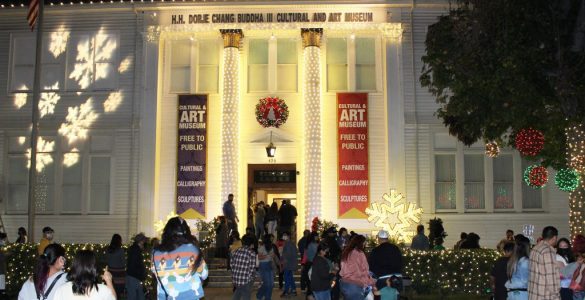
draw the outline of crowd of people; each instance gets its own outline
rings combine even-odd
[[[378,245],[366,254],[366,237],[342,228],[331,227],[320,233],[306,229],[298,240],[294,236],[296,208],[285,201],[279,209],[275,204],[268,206],[261,202],[254,207],[255,214],[254,227],[249,226],[241,237],[237,230],[237,219],[231,196],[224,206],[224,213],[216,229],[216,256],[222,258],[220,267],[231,269],[233,289],[232,299],[250,299],[254,292],[255,282],[261,282],[255,293],[256,299],[271,300],[277,276],[281,297],[298,296],[294,275],[300,267],[300,291],[308,299],[324,300],[337,299],[369,299],[396,300],[402,288],[403,257],[401,248],[391,242],[388,232],[382,230],[377,233]],[[43,228],[43,236],[38,246],[39,255],[31,277],[24,282],[18,296],[18,300],[35,299],[116,299],[123,295],[128,299],[145,299],[143,284],[150,270],[157,282],[156,299],[198,299],[204,297],[203,283],[208,276],[208,266],[186,221],[179,217],[169,219],[163,231],[161,241],[154,244],[151,252],[152,266],[146,266],[143,260],[147,238],[142,232],[134,236],[132,245],[126,250],[122,247],[122,237],[114,233],[105,255],[105,269],[101,270],[92,250],[80,250],[75,254],[68,273],[64,271],[67,264],[64,247],[53,242],[54,230],[49,227]],[[491,276],[494,299],[538,299],[583,300],[585,296],[585,236],[578,234],[572,242],[565,238],[559,239],[557,228],[549,226],[543,229],[542,236],[532,248],[530,238],[508,229],[505,238],[496,245],[502,256],[494,262]],[[462,232],[461,239],[455,245],[455,249],[479,249],[479,234]],[[431,242],[424,234],[424,226],[419,225],[411,244],[412,250],[429,250]],[[28,239],[24,228],[20,228],[17,242],[26,243]],[[434,250],[445,250],[440,236],[434,240]],[[0,239],[0,244],[6,241],[5,233]],[[282,217],[291,219],[282,223]]]
[[[533,248],[529,238],[521,234],[515,235],[512,230],[508,230],[504,239],[498,243],[497,248],[503,255],[495,261],[491,274],[491,277],[495,300],[529,300],[543,299],[560,300],[583,300],[585,296],[585,264],[583,264],[585,257],[585,235],[576,235],[572,245],[568,238],[558,238],[558,231],[555,227],[549,226],[543,229],[542,234]]]

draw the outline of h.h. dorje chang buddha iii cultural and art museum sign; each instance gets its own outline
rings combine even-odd
[[[339,23],[370,23],[375,22],[375,14],[372,12],[269,12],[265,13],[205,13],[197,14],[183,13],[170,15],[170,25],[197,24],[219,24],[256,23],[301,23],[316,22]]]

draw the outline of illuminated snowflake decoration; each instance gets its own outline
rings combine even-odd
[[[61,124],[58,132],[62,135],[67,138],[70,144],[80,139],[85,139],[87,136],[88,129],[93,123],[97,119],[98,115],[92,111],[92,98],[89,98],[87,101],[79,106],[73,107],[68,107],[68,113],[66,118],[66,122]]]
[[[64,26],[61,26],[59,29],[51,34],[49,46],[49,50],[53,55],[57,59],[61,54],[65,52],[70,35],[70,32],[66,30]]]
[[[127,57],[121,61],[119,67],[118,66],[118,71],[120,74],[124,73],[129,70],[130,67],[132,63],[131,57],[129,56]]]
[[[154,224],[155,230],[158,234],[159,235],[161,235],[163,231],[166,224],[170,219],[179,216],[173,211],[172,211],[166,216],[166,220],[165,221],[161,220],[159,220]]]
[[[14,106],[18,109],[22,108],[25,104],[26,105],[28,94],[26,93],[15,93],[14,96]],[[17,90],[24,91],[28,90],[28,87],[25,85],[23,85]]]
[[[107,113],[116,111],[119,105],[121,104],[122,100],[122,96],[121,92],[117,91],[119,92],[114,92],[110,93],[110,94],[106,100],[103,105],[104,107],[104,111]]]
[[[416,204],[408,201],[406,199],[402,194],[392,191],[390,195],[386,194],[383,195],[383,202],[372,202],[370,207],[365,210],[368,215],[368,222],[374,222],[375,226],[388,232],[390,236],[404,242],[410,242],[415,233],[412,227],[420,222],[420,217],[423,212],[421,208],[417,208]]]
[[[80,156],[79,151],[77,148],[73,148],[70,153],[65,153],[64,156],[63,163],[66,167],[70,167],[76,164],[79,160]]]
[[[117,41],[110,35],[104,34],[102,29],[95,35],[97,36],[79,42],[77,46],[77,55],[73,70],[69,76],[70,79],[74,79],[78,84],[81,89],[86,89],[93,81],[95,75],[95,80],[103,79],[107,77],[110,66],[109,62],[112,58],[117,47]]]
[[[41,94],[39,102],[39,109],[41,118],[49,114],[54,114],[55,107],[61,98],[60,95],[54,92],[45,92]],[[51,90],[58,89],[59,83],[58,85],[58,81],[56,84],[50,87],[45,87],[45,90]]]
[[[49,153],[54,151],[55,141],[49,141],[45,140],[40,136],[37,141],[36,169],[38,173],[41,173],[45,167],[53,162],[53,158]],[[25,155],[27,158],[27,168],[31,169],[30,168],[31,162],[31,152],[29,147],[26,151]]]

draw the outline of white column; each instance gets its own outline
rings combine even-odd
[[[239,50],[240,42],[243,37],[242,30],[220,30],[224,41],[223,60],[223,70],[222,74],[223,80],[222,96],[221,145],[222,152],[221,187],[221,192],[222,202],[227,200],[229,194],[234,194],[234,198],[237,203],[241,201],[238,197],[239,155],[239,132],[238,128],[239,124],[239,63],[240,57]]]
[[[310,226],[312,219],[317,216],[321,218],[321,123],[320,66],[320,44],[322,33],[322,29],[313,29],[302,29],[301,33],[303,41],[304,53],[304,83],[303,94],[305,123],[304,175],[305,209],[305,227]]]

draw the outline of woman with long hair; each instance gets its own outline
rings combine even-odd
[[[153,273],[155,274],[157,282],[157,295],[158,299],[182,299],[186,297],[190,299],[199,299],[204,297],[202,282],[207,278],[208,274],[207,266],[198,247],[195,244],[195,239],[191,234],[186,221],[179,217],[174,217],[168,221],[163,231],[161,243],[153,250]]]
[[[112,275],[112,280],[118,297],[123,293],[125,285],[126,269],[126,265],[125,252],[122,246],[122,237],[118,234],[113,234],[111,241],[107,248],[105,253],[107,266],[109,271]]]
[[[65,255],[65,250],[60,244],[50,244],[45,249],[43,253],[38,258],[34,268],[32,277],[25,281],[19,293],[18,300],[40,299],[45,299],[49,300],[61,298],[55,298],[55,290],[66,282],[66,275],[63,271],[66,262]]]
[[[336,270],[334,269],[332,264],[326,257],[326,255],[329,250],[329,246],[325,242],[321,242],[316,249],[316,254],[312,261],[312,270],[309,284],[310,288],[311,294],[315,300],[331,300],[331,285],[335,277]]]
[[[505,284],[505,286],[508,290],[508,300],[523,300],[528,299],[528,292],[527,292],[529,276],[529,266],[530,244],[530,240],[526,237],[520,234],[515,236],[515,244],[513,252],[507,264],[507,272],[508,280]]]
[[[273,267],[275,256],[272,243],[270,234],[265,234],[262,239],[261,244],[259,244],[258,251],[259,271],[262,282],[262,284],[259,288],[256,297],[258,299],[262,299],[269,300],[271,299],[274,282],[275,268]]]
[[[349,243],[342,253],[341,260],[341,267],[340,274],[341,278],[340,283],[340,288],[343,295],[344,299],[358,300],[363,299],[367,296],[366,290],[375,284],[375,280],[369,275],[369,267],[366,256],[364,252],[365,246],[365,237],[361,235],[356,235],[350,239]]]
[[[101,277],[105,284],[98,283],[99,276],[96,263],[96,257],[94,252],[90,250],[78,250],[74,258],[70,272],[67,276],[67,282],[56,290],[55,299],[62,299],[73,300],[77,299],[106,300],[116,300],[116,293],[113,286],[111,274],[105,268],[104,273]]]
[[[28,242],[28,238],[26,229],[23,227],[19,227],[18,230],[18,237],[15,243],[26,243]]]

